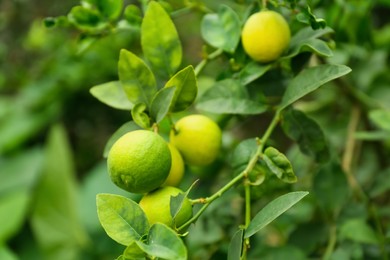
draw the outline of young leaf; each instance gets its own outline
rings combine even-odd
[[[109,152],[113,144],[123,135],[128,132],[140,129],[140,127],[132,121],[130,121],[124,124],[117,130],[114,133],[107,142],[105,148],[104,147],[104,152],[103,154],[104,158],[107,158]]]
[[[139,103],[135,105],[131,111],[132,119],[133,117],[134,122],[142,128],[145,129],[150,128],[151,122],[150,118],[149,117],[145,112],[147,108],[147,106],[143,103]]]
[[[287,157],[276,149],[272,147],[268,147],[264,152],[263,157],[263,159],[266,164],[270,170],[270,171],[274,173],[278,178],[287,183],[293,183],[297,181],[297,177],[295,175],[291,164]]]
[[[235,11],[228,6],[224,5],[220,5],[218,12],[218,14],[209,14],[205,15],[202,21],[201,26],[201,33],[206,42],[212,46],[218,49],[222,49],[227,52],[234,53],[235,50],[240,40],[241,32],[241,23],[239,17]]]
[[[174,231],[164,224],[156,223],[150,228],[148,236],[146,243],[140,241],[136,241],[137,245],[145,252],[149,255],[152,256],[169,260],[187,260],[187,250],[182,240]]]
[[[282,110],[304,96],[315,90],[324,84],[330,81],[345,75],[349,73],[352,70],[348,67],[343,65],[337,65],[328,64],[324,65],[315,66],[304,70],[293,79],[288,86],[286,92],[285,92],[280,105],[279,110]]]
[[[299,191],[297,192],[291,192],[281,196],[272,201],[268,204],[253,218],[245,232],[244,238],[249,238],[271,222],[290,208],[298,202],[309,193],[307,192]]]
[[[155,96],[152,102],[151,107],[151,115],[154,119],[156,123],[158,123],[162,121],[169,111],[170,106],[171,107],[174,97],[176,89],[176,87],[170,87],[168,88],[163,88],[158,91]]]
[[[68,15],[68,21],[81,30],[89,31],[93,31],[99,29],[100,29],[106,25],[102,22],[102,18],[97,10],[89,8],[82,6],[76,6],[74,7],[73,7]]]
[[[103,13],[103,16],[109,18],[107,19],[113,20],[117,19],[121,13],[123,6],[123,0],[96,0],[96,5],[102,15]]]
[[[182,49],[180,40],[174,24],[169,16],[159,3],[151,1],[148,6],[141,27],[141,44],[143,52],[146,58],[157,73],[165,77],[171,77],[176,71],[181,64],[182,56]]]
[[[266,111],[267,106],[256,101],[251,100],[246,90],[238,81],[231,79],[221,81],[217,82],[214,86],[210,87],[199,99],[197,105],[197,109],[213,113],[222,114],[260,114]]]
[[[138,57],[132,53],[126,50],[122,49],[120,52],[120,56],[118,64],[118,72],[120,81],[129,100],[134,104],[141,103],[145,103],[149,107],[153,97],[157,91],[156,83],[155,78],[153,74],[145,63]]]
[[[240,260],[241,258],[243,242],[244,229],[239,229],[234,235],[231,240],[230,245],[229,243],[228,255],[227,259],[230,260]]]
[[[173,221],[174,221],[181,209],[185,199],[187,198],[189,193],[193,187],[197,182],[196,180],[189,188],[185,193],[179,193],[179,194],[175,196],[171,196],[170,201],[170,214],[172,217]]]
[[[194,101],[197,95],[198,88],[197,86],[197,82],[194,70],[192,66],[190,65],[180,71],[173,76],[166,84],[164,88],[176,87],[173,99],[170,107],[170,111],[175,112],[183,111],[191,105]]]
[[[282,114],[282,118],[281,125],[285,133],[293,140],[297,142],[301,151],[305,154],[314,158],[317,162],[322,163],[326,163],[330,158],[330,154],[328,146],[323,132],[319,125],[313,120],[306,116],[303,112],[293,109],[286,109]]]
[[[256,62],[250,62],[240,71],[239,76],[240,84],[244,86],[259,78],[272,68],[272,66],[270,65],[266,65],[260,64]]]
[[[99,221],[110,238],[123,245],[128,246],[134,241],[138,240],[148,232],[149,228],[149,224],[145,214],[137,203],[125,197],[112,194],[97,194],[96,199]]]
[[[128,99],[120,82],[118,81],[111,81],[113,82],[109,82],[95,86],[90,89],[90,93],[96,98],[103,103],[114,108],[118,109],[127,110],[131,110],[133,106],[133,105]]]

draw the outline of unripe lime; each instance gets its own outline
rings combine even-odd
[[[152,131],[144,130],[137,130],[128,133],[119,138],[112,147],[108,155],[108,170],[111,180],[119,187],[127,191],[134,193],[146,193],[155,189],[162,185],[169,173],[171,166],[171,153],[165,140],[160,136]]]
[[[222,135],[220,128],[216,123],[209,118],[203,115],[191,115],[181,118],[175,125],[175,132],[173,129],[170,134],[170,141],[179,151],[182,155],[185,162],[190,165],[199,166],[204,166],[213,162],[217,157],[219,153],[221,145]]]
[[[174,187],[167,186],[158,189],[145,195],[140,201],[139,204],[142,209],[145,213],[147,217],[150,224],[151,225],[159,222],[167,225],[173,228],[173,220],[170,211],[170,204],[171,196],[175,196],[183,192],[179,189]],[[192,215],[192,206],[189,200],[186,198],[184,201],[181,209],[177,215],[175,221],[175,226],[178,227],[180,226],[190,219]]]
[[[183,178],[185,169],[184,163],[181,155],[175,146],[171,144],[168,144],[171,154],[172,161],[171,164],[171,168],[168,176],[163,185],[164,186],[173,186],[177,187],[180,183]]]
[[[290,31],[289,26],[283,16],[274,11],[260,11],[250,16],[243,27],[241,38],[242,36],[242,43],[245,51],[253,60],[261,62],[269,62],[277,59],[287,47],[290,41]]]

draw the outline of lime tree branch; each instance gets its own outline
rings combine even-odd
[[[200,73],[202,71],[209,61],[214,59],[221,55],[223,52],[223,50],[222,49],[218,49],[213,52],[209,54],[195,67],[194,72],[195,70],[195,74],[197,77]]]
[[[247,178],[248,174],[252,171],[263,152],[264,147],[267,141],[278,123],[280,119],[280,110],[278,110],[274,116],[274,117],[263,136],[260,140],[258,148],[256,152],[251,159],[244,170],[224,186],[210,197],[190,200],[192,204],[204,204],[197,212],[194,216],[181,226],[177,228],[179,232],[180,231],[186,228],[197,220],[201,215],[213,201],[222,196],[223,192],[224,193],[244,178]],[[250,208],[246,215],[246,228],[250,221]],[[250,201],[245,201],[250,204]],[[250,196],[248,199],[250,200]]]

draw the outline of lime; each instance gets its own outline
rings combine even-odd
[[[111,180],[119,187],[127,191],[134,193],[146,193],[155,189],[162,185],[168,176],[171,166],[171,153],[165,140],[160,136],[152,131],[144,130],[137,130],[128,133],[119,138],[112,147],[108,155],[108,170]]]
[[[179,227],[191,218],[192,214],[192,206],[189,200],[186,198],[183,203],[182,207],[177,215],[175,219],[175,226],[170,211],[170,204],[171,196],[175,196],[184,192],[179,189],[175,187],[167,186],[158,189],[152,192],[145,195],[144,196],[139,203],[140,207],[142,208],[146,215],[151,226],[156,222],[163,223],[171,227]]]
[[[170,134],[170,141],[179,151],[182,155],[185,162],[188,164],[195,166],[204,166],[213,162],[217,157],[219,153],[221,145],[222,135],[220,128],[213,120],[203,115],[192,115],[181,118],[175,125],[175,130],[172,130]]]
[[[168,144],[169,148],[171,152],[171,159],[172,157],[171,168],[169,174],[163,185],[164,186],[173,186],[177,187],[180,183],[183,178],[185,169],[183,160],[181,155],[177,149],[176,147],[171,144]]]

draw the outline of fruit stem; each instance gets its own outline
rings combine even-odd
[[[261,3],[262,8],[260,9],[265,10],[267,9],[267,0],[262,0],[262,5]]]

